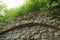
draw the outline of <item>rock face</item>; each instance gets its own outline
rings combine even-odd
[[[60,21],[57,21],[57,19],[52,19],[52,14],[53,12],[48,10],[47,11],[39,12],[33,12],[23,16],[18,16],[20,17],[14,18],[15,19],[8,21],[10,22],[2,23],[1,22],[0,26],[2,26],[0,29],[0,40],[60,40],[60,26],[58,25],[60,22]],[[56,12],[56,11],[55,10],[55,12]],[[48,13],[49,13],[49,14],[48,15]]]
[[[52,32],[49,31],[48,27],[40,26],[34,26],[32,27],[26,27],[18,29],[13,30],[6,33],[0,36],[0,40],[60,40],[60,32],[59,34],[60,31]]]

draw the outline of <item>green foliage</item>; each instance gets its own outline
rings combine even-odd
[[[56,6],[57,3],[57,5],[60,4],[60,0],[26,0],[26,2],[21,6],[19,6],[13,9],[8,10],[7,8],[6,12],[6,16],[2,17],[0,17],[0,21],[7,21],[14,18],[18,16],[22,16],[29,13],[30,12],[38,11],[43,10],[44,10],[50,7],[50,6]],[[53,5],[53,4],[54,4],[55,5]],[[0,6],[0,8],[1,8],[1,7]]]

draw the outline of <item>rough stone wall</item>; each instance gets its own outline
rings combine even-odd
[[[19,16],[19,17],[15,18],[13,20],[10,20],[9,22],[5,22],[5,23],[0,23],[0,27],[2,28],[0,29],[0,40],[60,40],[60,26],[58,25],[60,23],[60,20],[57,20],[56,18],[53,18],[54,15],[52,16],[52,15],[54,12],[58,12],[56,10],[58,10],[58,9],[54,9],[54,11],[51,10],[51,11],[50,10],[47,10],[40,12],[37,11],[37,12],[33,12],[23,16]],[[33,23],[33,25],[29,23]],[[37,23],[36,25],[34,23]],[[39,24],[37,25],[37,24]],[[42,23],[42,24],[41,24]],[[25,24],[25,25],[24,24]],[[27,24],[27,25],[26,24]],[[31,26],[30,26],[31,25]],[[22,26],[22,27],[21,27]]]

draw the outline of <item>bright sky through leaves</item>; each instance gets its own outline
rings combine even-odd
[[[17,7],[18,6],[23,4],[24,2],[24,0],[2,0],[3,2],[4,3],[5,3],[8,9]]]

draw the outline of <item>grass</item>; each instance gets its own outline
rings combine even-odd
[[[47,9],[48,7],[49,9],[49,0],[26,0],[26,2],[21,6],[19,6],[13,9],[8,10],[7,8],[6,12],[6,16],[4,16],[0,17],[0,22],[8,21],[18,16],[22,16],[29,13],[30,12],[38,11]],[[60,1],[58,2],[59,4],[60,2]],[[56,6],[55,3],[54,6]]]

